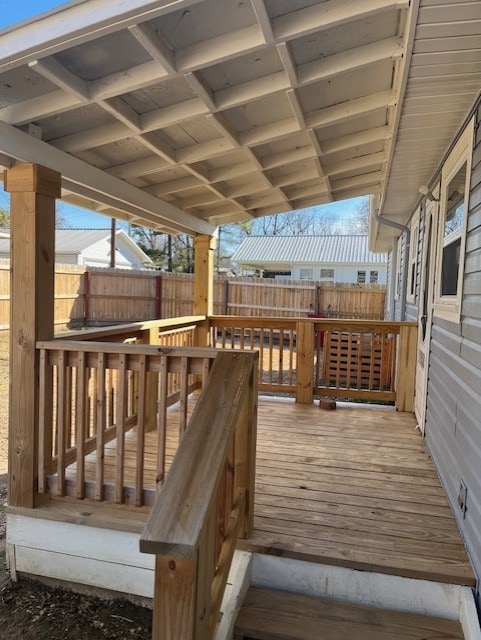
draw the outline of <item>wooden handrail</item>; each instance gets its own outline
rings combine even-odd
[[[212,638],[232,556],[238,536],[248,536],[252,527],[256,426],[256,379],[258,353],[219,353],[210,372],[206,387],[198,402],[171,467],[165,484],[154,505],[140,541],[140,551],[156,555],[153,639],[158,640],[193,640],[198,637]],[[222,521],[222,544],[218,549],[219,521]]]
[[[203,315],[189,316],[164,319],[160,319],[122,324],[99,328],[90,328],[78,331],[70,331],[57,334],[57,339],[81,341],[86,340],[98,340],[102,338],[112,338],[129,334],[140,333],[154,329],[164,330],[184,328],[190,325],[196,326],[207,319]]]

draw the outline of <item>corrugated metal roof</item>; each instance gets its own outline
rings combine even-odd
[[[381,253],[374,253],[368,250],[368,235],[324,235],[322,236],[256,236],[246,238],[232,256],[232,261],[244,265],[266,265],[270,263],[281,264],[304,264],[308,263],[319,264],[387,264],[387,254]]]
[[[99,230],[83,229],[79,230],[65,229],[55,231],[55,245],[56,253],[69,254],[78,254],[87,248],[107,238],[110,239],[110,230],[106,229]],[[0,238],[0,252],[10,252],[10,238],[4,239]]]

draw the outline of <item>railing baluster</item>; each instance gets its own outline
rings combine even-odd
[[[143,355],[139,358],[138,385],[138,390],[139,398],[137,404],[137,427],[136,450],[135,487],[135,502],[136,506],[142,506],[144,501],[143,499],[144,477],[144,459],[145,437],[146,424],[145,423],[145,406],[147,398],[147,357]]]
[[[125,426],[127,382],[127,356],[122,353],[119,357],[118,384],[117,395],[116,418],[116,460],[115,483],[115,503],[124,503],[124,486],[125,464]]]
[[[95,499],[99,501],[104,501],[104,470],[105,466],[104,449],[105,445],[104,438],[106,426],[106,417],[107,413],[106,400],[106,365],[104,353],[99,353],[97,357],[96,396],[96,467],[95,490]]]
[[[77,498],[81,499],[85,498],[85,436],[86,414],[86,378],[87,374],[86,361],[86,354],[80,351],[77,355],[77,375],[76,412],[76,448],[77,452],[76,461],[76,473],[75,494]]]
[[[71,394],[70,386],[67,385],[67,379],[72,377],[67,376],[66,357],[66,352],[59,352],[57,371],[57,395],[58,399],[57,416],[57,496],[65,496],[65,456],[67,441],[67,425],[70,425],[70,412],[68,412],[67,394]]]
[[[179,411],[179,438],[181,438],[185,431],[187,426],[188,404],[188,359],[182,356],[181,361],[180,386]]]
[[[168,384],[168,357],[164,355],[160,358],[159,390],[157,424],[158,435],[157,454],[157,467],[156,486],[158,492],[160,490],[165,480],[166,466],[166,443],[167,421],[167,406]]]
[[[42,348],[39,358],[39,426],[38,475],[38,492],[41,494],[46,493],[47,485],[47,474],[52,462],[53,440],[52,428],[53,408],[52,403],[47,401],[47,398],[53,397],[52,371],[48,363],[48,353]]]

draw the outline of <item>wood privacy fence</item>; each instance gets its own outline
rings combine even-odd
[[[55,322],[57,326],[81,327],[86,326],[103,326],[127,322],[193,315],[193,300],[194,276],[189,274],[81,267],[68,265],[56,265],[55,278]],[[314,281],[270,280],[258,278],[216,276],[214,288],[214,314],[256,317],[304,317],[313,314],[334,318],[365,319],[380,320],[384,318],[385,286],[318,282]],[[10,266],[8,261],[1,261],[0,266],[0,329],[9,329],[10,287]]]

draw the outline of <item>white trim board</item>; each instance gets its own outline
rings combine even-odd
[[[87,585],[149,598],[153,598],[154,572],[154,556],[139,553],[139,534],[80,525],[13,514],[7,514],[7,544],[14,547],[15,567],[10,567],[13,571]]]
[[[303,561],[260,554],[254,554],[252,566],[252,585],[284,590],[362,605],[434,616],[461,621],[465,640],[481,640],[481,633],[472,591],[469,587],[414,579],[370,572],[358,571],[341,567],[322,565]]]

